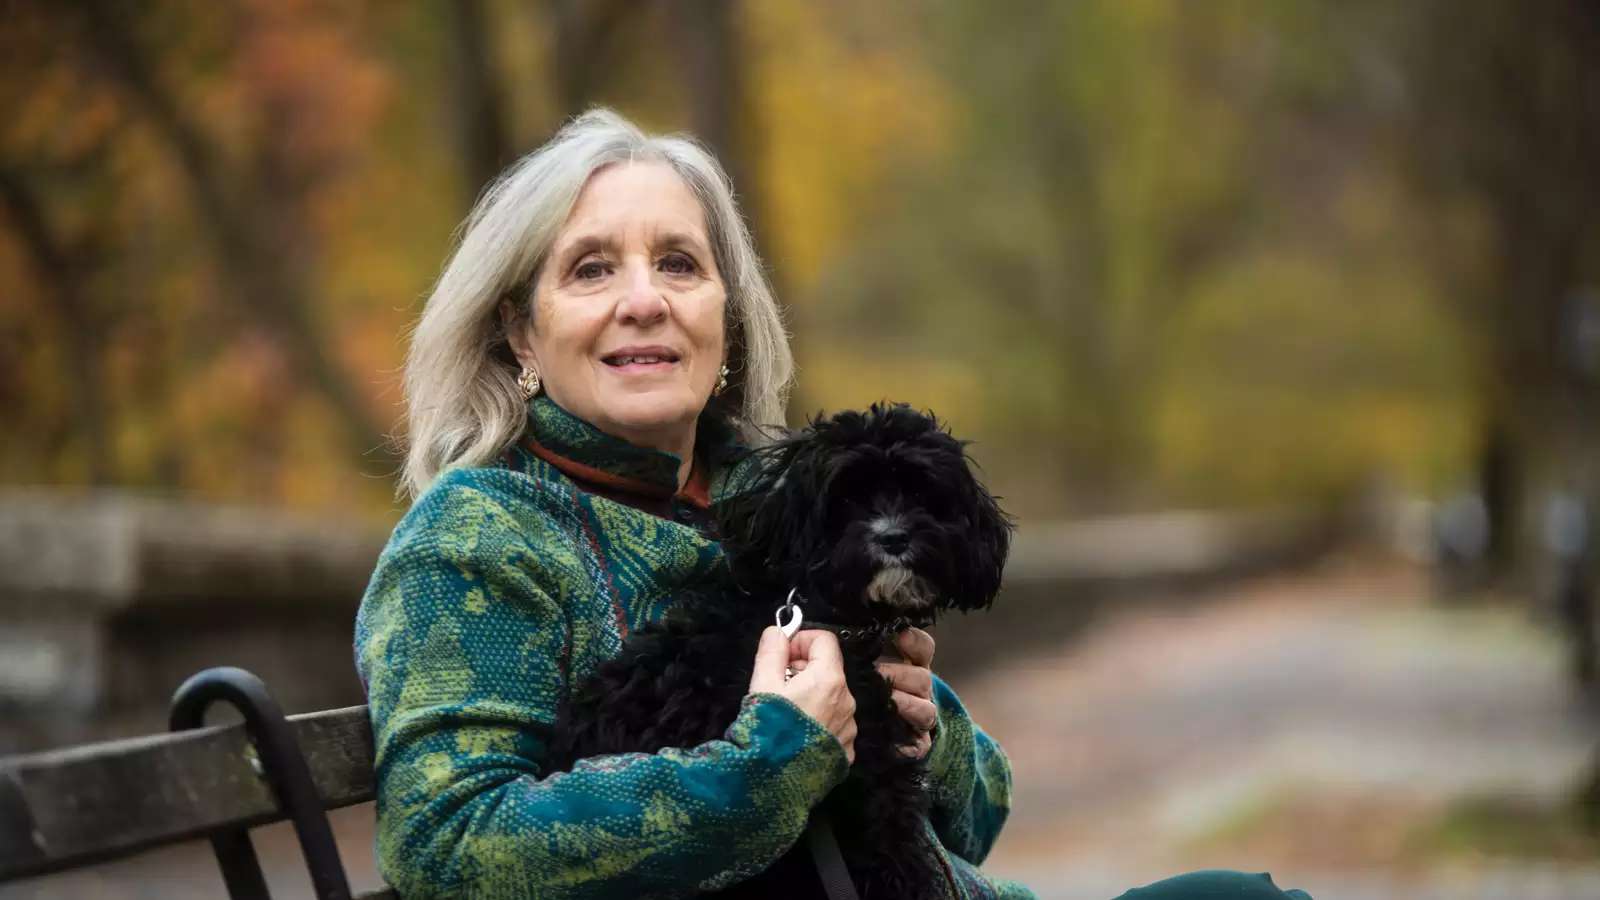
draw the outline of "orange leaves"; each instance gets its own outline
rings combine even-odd
[[[335,174],[346,162],[373,149],[374,131],[390,95],[392,79],[359,32],[359,16],[352,13],[349,4],[304,0],[252,0],[243,4],[238,42],[228,74],[241,111],[250,114],[263,151],[281,156],[306,177]]]

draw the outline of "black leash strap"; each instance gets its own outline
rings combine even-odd
[[[828,900],[859,900],[859,896],[849,873],[830,823],[825,814],[819,812],[812,819],[806,833],[809,847]]]

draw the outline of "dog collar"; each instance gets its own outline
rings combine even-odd
[[[801,628],[823,630],[835,633],[841,642],[877,643],[888,639],[894,634],[915,624],[910,618],[903,616],[891,621],[869,625],[848,625],[811,621],[806,621]]]
[[[776,610],[775,619],[788,638],[798,631],[811,629],[831,631],[843,642],[880,643],[892,635],[909,627],[923,627],[931,623],[931,618],[901,616],[889,621],[865,625],[852,625],[823,622],[805,619],[802,610],[802,603],[805,599],[796,588],[792,588],[783,604]]]

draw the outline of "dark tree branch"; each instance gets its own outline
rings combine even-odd
[[[563,118],[580,113],[594,102],[602,68],[599,63],[613,37],[628,17],[639,13],[637,0],[549,0],[548,8],[554,27],[554,52],[557,101]]]
[[[67,239],[57,233],[49,223],[42,203],[20,174],[10,168],[0,167],[0,205],[39,275],[40,282],[59,317],[64,339],[72,350],[64,357],[60,377],[69,386],[75,429],[84,439],[90,483],[97,485],[111,484],[115,478],[114,448],[110,433],[104,362],[106,335],[104,320],[92,309],[82,279],[90,261],[72,250]]]
[[[446,4],[450,26],[451,85],[463,176],[469,192],[475,196],[515,157],[516,151],[509,136],[505,98],[500,86],[483,0],[450,0]]]
[[[1461,315],[1482,339],[1482,415],[1486,492],[1490,499],[1491,533],[1502,536],[1502,573],[1515,572],[1513,551],[1530,528],[1528,500],[1542,476],[1590,478],[1589,491],[1599,490],[1592,467],[1596,426],[1574,393],[1571,363],[1563,341],[1571,294],[1593,271],[1593,249],[1600,240],[1600,172],[1593,162],[1600,154],[1600,5],[1590,0],[1561,0],[1525,5],[1436,1],[1417,6],[1415,51],[1407,57],[1413,96],[1414,170],[1418,181],[1447,197],[1468,196],[1480,202],[1493,228],[1494,254],[1480,283],[1457,293]],[[1514,487],[1493,489],[1493,481]]]
[[[673,19],[682,56],[690,104],[690,126],[693,133],[714,150],[722,160],[737,184],[742,182],[743,162],[736,119],[742,107],[742,74],[735,31],[734,4],[729,0],[682,0],[673,5]]]
[[[393,460],[384,432],[320,335],[310,313],[313,302],[306,274],[297,269],[275,240],[273,223],[288,217],[284,199],[251,188],[250,180],[226,170],[200,131],[185,115],[135,40],[133,23],[115,0],[83,0],[81,21],[85,39],[113,82],[129,96],[173,152],[193,196],[230,288],[227,293],[245,315],[282,341],[298,373],[334,408],[350,449],[361,459],[377,453],[386,463]]]

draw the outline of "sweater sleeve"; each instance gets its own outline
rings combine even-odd
[[[540,585],[586,584],[580,564],[559,539],[539,540],[537,516],[515,519],[490,496],[460,485],[425,497],[396,531],[380,560],[357,618],[357,663],[368,692],[377,753],[378,862],[381,874],[409,900],[443,896],[506,898],[674,897],[733,884],[764,869],[800,836],[812,806],[845,777],[848,766],[838,740],[790,702],[774,695],[749,696],[722,739],[687,748],[582,759],[570,772],[550,773],[542,768],[546,738],[565,690],[572,643],[588,629],[574,601]]]
[[[974,865],[981,864],[991,850],[1008,815],[1011,802],[1011,773],[1008,759],[997,743],[974,724],[958,697],[946,683],[934,675],[934,698],[939,714],[934,744],[929,756],[929,780],[933,793],[931,821],[938,839],[949,852]]]

